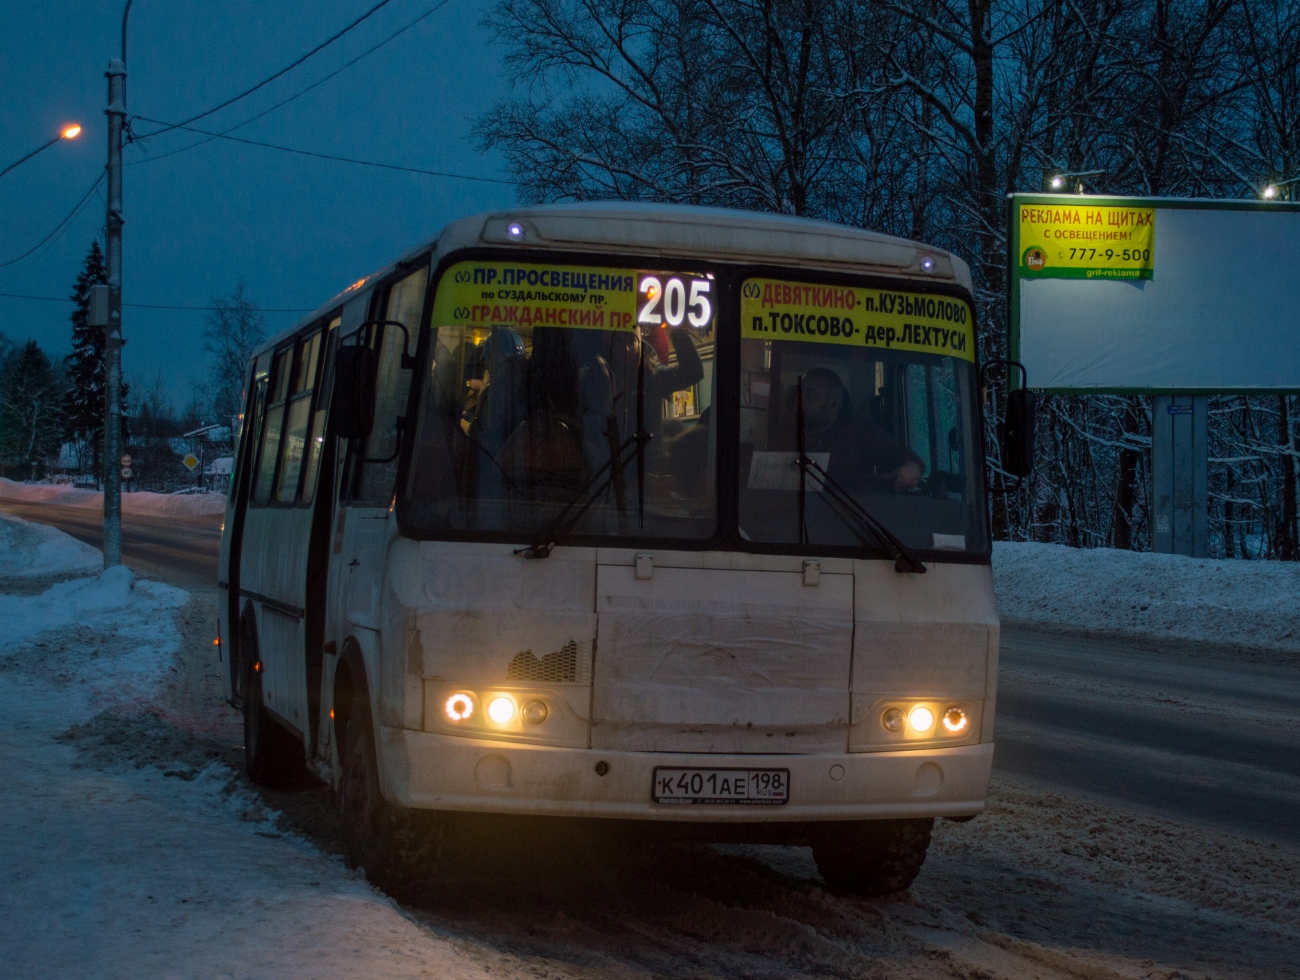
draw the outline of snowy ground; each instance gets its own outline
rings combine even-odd
[[[1005,626],[1058,629],[1165,645],[1181,642],[1252,653],[1300,653],[1300,563],[1206,559],[1105,549],[1084,550],[1046,544],[997,543],[994,547],[993,567],[1000,614]]]
[[[988,813],[970,824],[938,823],[930,858],[912,891],[887,901],[847,899],[826,892],[806,849],[765,847],[661,847],[555,836],[493,841],[493,860],[471,861],[418,907],[399,907],[346,868],[327,794],[315,785],[279,794],[258,793],[239,776],[239,720],[220,700],[211,644],[212,601],[114,572],[86,577],[90,556],[52,535],[16,529],[0,515],[0,563],[23,568],[42,591],[0,581],[0,731],[0,959],[5,977],[306,977],[761,978],[814,977],[1154,980],[1299,976],[1293,951],[1300,947],[1300,852],[1054,793],[1028,783],[995,779]]]
[[[144,491],[122,493],[122,513],[139,516],[178,517],[193,517],[223,514],[226,506],[226,494],[212,492],[164,494]],[[0,478],[0,500],[24,503],[43,503],[103,510],[103,493],[64,484],[23,483]]]

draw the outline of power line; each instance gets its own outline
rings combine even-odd
[[[514,181],[497,178],[483,177],[390,164],[316,152],[265,142],[199,129],[183,124],[170,125],[158,120],[142,116],[136,115],[131,118],[222,139],[244,144],[277,150],[284,152],[337,162],[341,162],[390,170],[456,179],[514,186]]]
[[[123,302],[123,307],[160,310],[199,311],[216,311],[227,309],[224,307],[199,305],[168,305],[162,304],[128,303]],[[16,293],[0,292],[0,298],[21,299],[65,303],[76,303],[72,298]],[[270,313],[305,313],[312,312],[312,308],[270,308],[256,307],[257,312]]]
[[[13,259],[0,263],[0,269],[16,264],[31,255],[53,238],[69,223],[74,219],[83,206],[94,193],[105,177],[102,172],[70,212],[43,239],[27,251]]]
[[[167,128],[145,136],[153,136],[174,128],[183,128],[188,124],[208,116],[244,98],[292,70],[358,26],[392,0],[381,0],[376,5],[331,37],[324,41],[289,65],[246,90],[210,109],[189,118],[182,123],[173,125],[163,124]]]
[[[218,135],[210,136],[187,145],[161,154],[146,157],[130,162],[131,166],[164,159],[196,148],[243,127],[297,99],[346,70],[385,46],[423,21],[452,0],[439,0],[441,1],[364,52],[328,74],[261,112],[230,127]]]

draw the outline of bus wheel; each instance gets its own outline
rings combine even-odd
[[[431,884],[441,856],[442,823],[437,814],[412,810],[386,802],[380,791],[375,744],[368,712],[362,708],[348,722],[342,765],[342,776],[338,797],[351,864],[363,869],[369,881],[400,901],[409,902],[418,899]]]
[[[881,896],[904,890],[911,885],[923,865],[931,838],[933,818],[920,819],[884,820],[823,824],[814,832],[813,857],[823,878],[832,890],[866,896]]]
[[[243,720],[245,765],[249,778],[257,785],[269,788],[291,788],[301,777],[306,768],[303,748],[297,738],[272,719],[264,708],[261,664],[257,657],[250,632],[246,629],[241,647],[246,653],[243,669]]]

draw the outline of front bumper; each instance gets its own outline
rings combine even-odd
[[[972,815],[983,811],[993,754],[993,743],[941,749],[814,755],[746,755],[601,751],[474,739],[385,727],[380,732],[381,765],[388,799],[409,808],[529,815],[730,823],[812,821]],[[782,768],[790,770],[790,800],[781,806],[655,804],[650,797],[655,766],[715,768]],[[603,777],[595,771],[598,761],[609,766]]]

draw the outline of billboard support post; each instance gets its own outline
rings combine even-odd
[[[1208,395],[1156,395],[1153,400],[1152,437],[1152,485],[1151,544],[1153,552],[1200,557],[1208,557]]]

